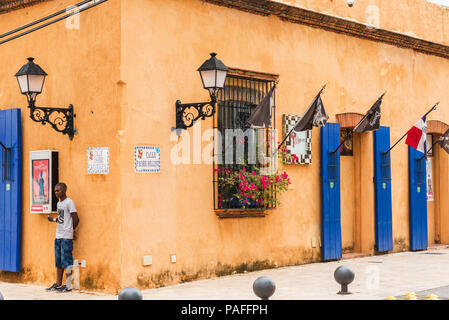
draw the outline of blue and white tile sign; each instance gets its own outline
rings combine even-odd
[[[88,174],[109,174],[109,147],[102,147],[100,148],[87,148],[87,166]]]
[[[135,146],[134,158],[135,168],[135,172],[140,173],[160,173],[161,162],[160,159],[160,147],[144,146]]]

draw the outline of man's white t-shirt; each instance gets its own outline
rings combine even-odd
[[[63,199],[65,200],[57,202],[57,209],[58,215],[56,233],[56,239],[73,239],[73,223],[71,213],[76,212],[76,208],[74,202],[69,198]]]

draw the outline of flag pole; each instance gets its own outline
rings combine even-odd
[[[434,144],[433,142],[433,144],[429,150],[427,150],[426,154],[422,157],[418,160],[422,160],[422,159],[427,157],[429,154],[429,153],[439,141],[438,139]]]
[[[394,144],[388,151],[384,152],[384,154],[388,154],[397,144],[407,136],[408,132],[408,131]],[[423,117],[423,118],[425,117],[433,111],[437,109],[436,107],[438,106],[440,102],[437,102]]]
[[[335,154],[340,148],[348,139],[350,137],[351,137],[353,132],[351,131],[350,130],[350,134],[346,135],[342,142],[340,144],[335,150],[331,152],[331,154]]]
[[[290,135],[294,130],[296,126],[296,123],[293,127],[283,140],[278,146],[276,151],[271,154],[273,155],[278,152],[280,148],[285,142]],[[325,84],[317,95],[314,100],[321,95],[325,88],[327,84]]]

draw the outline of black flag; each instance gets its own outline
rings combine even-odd
[[[353,130],[353,132],[361,133],[369,131],[374,131],[378,129],[379,129],[380,125],[381,115],[381,108],[380,108],[385,92],[375,103],[368,111],[366,114]]]
[[[257,106],[253,111],[248,119],[245,123],[245,126],[248,126],[252,128],[271,128],[272,124],[272,118],[273,96],[273,92],[276,85],[274,85],[263,99]]]
[[[321,92],[320,92],[304,114],[295,126],[293,130],[297,132],[311,130],[313,126],[320,127],[325,125],[329,117],[325,109],[321,99]]]
[[[443,149],[447,152],[449,153],[449,130],[448,130],[439,138],[438,142]]]

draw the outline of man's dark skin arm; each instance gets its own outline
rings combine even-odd
[[[73,230],[75,230],[79,223],[79,218],[77,214],[77,212],[72,212],[74,213],[71,213],[73,224]]]

